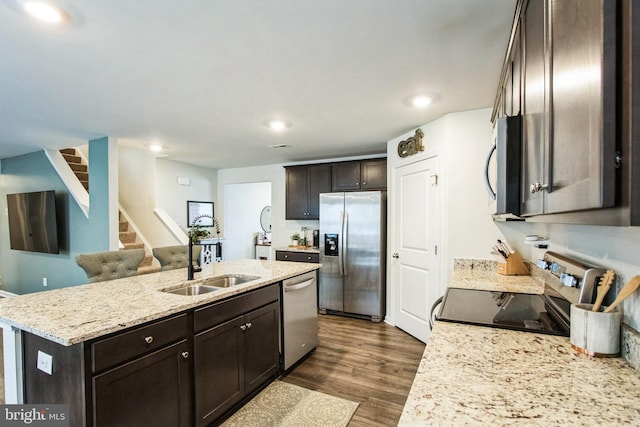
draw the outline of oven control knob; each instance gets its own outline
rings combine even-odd
[[[541,269],[548,270],[550,267],[550,263],[542,259],[538,259],[536,263],[536,266]]]
[[[569,274],[563,273],[562,273],[560,277],[560,279],[563,285],[569,287],[577,287],[577,279],[573,276]]]

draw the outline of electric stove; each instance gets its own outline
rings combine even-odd
[[[548,286],[544,294],[530,294],[459,288],[448,288],[444,296],[439,312],[436,316],[436,320],[531,332],[565,336],[569,336],[570,331],[569,316],[571,303]]]

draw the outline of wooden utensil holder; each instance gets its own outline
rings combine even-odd
[[[529,275],[529,269],[522,256],[516,251],[511,253],[504,263],[499,261],[497,264],[497,270],[498,274],[505,275]]]

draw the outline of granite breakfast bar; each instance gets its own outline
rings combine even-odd
[[[624,358],[591,359],[572,350],[567,337],[462,324],[436,321],[399,422],[400,426],[516,425],[520,426],[587,425],[640,426],[640,375]],[[527,293],[542,293],[545,285],[543,281],[529,276],[507,277],[496,274],[495,270],[479,268],[455,269],[449,286]]]
[[[186,269],[172,270],[18,296],[0,300],[0,322],[3,326],[6,403],[22,403],[24,394],[23,373],[23,334],[32,335],[37,339],[43,339],[61,348],[70,348],[108,336],[112,336],[161,319],[176,319],[203,306],[210,306],[215,303],[258,292],[282,281],[318,269],[318,264],[297,263],[261,260],[236,260],[204,265],[201,273],[196,273],[195,280],[187,281]],[[212,278],[231,275],[251,277],[246,283],[195,296],[178,295],[164,291],[200,283]],[[54,370],[57,363],[53,360]]]

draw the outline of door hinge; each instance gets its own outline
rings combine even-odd
[[[438,174],[435,174],[431,175],[432,182],[432,186],[438,186]]]
[[[439,254],[438,253],[438,245],[435,245],[434,252],[435,255]]]

